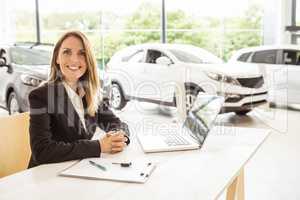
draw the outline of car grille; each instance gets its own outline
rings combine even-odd
[[[237,78],[237,79],[241,86],[251,88],[259,88],[264,84],[264,80],[262,76],[261,77],[249,78]]]

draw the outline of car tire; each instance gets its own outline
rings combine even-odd
[[[110,103],[112,107],[113,108],[119,110],[125,107],[127,103],[127,101],[125,100],[123,92],[121,88],[118,84],[114,83],[113,83],[111,87],[110,102]]]
[[[234,112],[238,115],[242,115],[240,116],[245,115],[251,111],[251,109],[246,110],[236,111]]]
[[[9,115],[18,114],[16,113],[21,113],[21,110],[20,105],[17,99],[17,96],[15,92],[11,92],[9,95],[8,102],[7,101],[7,106],[9,114]]]

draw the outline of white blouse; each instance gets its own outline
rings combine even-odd
[[[86,130],[86,127],[84,115],[84,109],[83,105],[82,98],[85,94],[85,93],[82,87],[80,90],[78,95],[66,82],[63,82],[63,84],[72,103],[72,104],[76,111],[82,123],[85,130]]]

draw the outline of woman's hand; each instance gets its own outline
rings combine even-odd
[[[118,131],[111,131],[107,133],[106,134],[103,138],[99,140],[100,144],[101,152],[104,153],[115,153],[123,151],[123,150],[126,145],[127,137],[126,139],[124,131],[120,130]]]

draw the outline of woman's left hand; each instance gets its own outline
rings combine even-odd
[[[108,136],[112,138],[110,138],[111,140],[111,153],[115,153],[123,151],[124,147],[125,149],[126,144],[125,142],[127,141],[127,137],[125,137],[125,135],[124,131],[120,130],[116,131],[112,131],[107,133]]]

